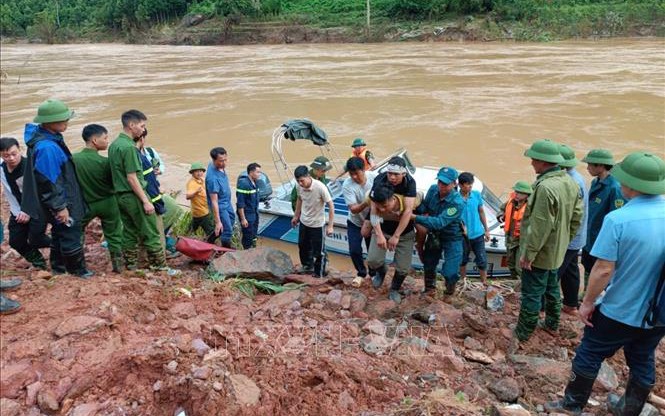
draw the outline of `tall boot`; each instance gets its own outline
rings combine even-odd
[[[49,255],[49,261],[52,272],[54,275],[63,274],[67,272],[62,254],[60,253],[59,249],[55,248],[56,247],[51,247]]]
[[[425,271],[424,274],[424,288],[422,292],[422,294],[427,294],[435,290],[436,288],[436,272],[435,270],[433,271]]]
[[[399,290],[402,284],[406,277],[406,274],[400,273],[395,270],[391,284],[389,295],[389,299],[394,301],[396,303],[401,303],[401,296]]]
[[[608,410],[615,416],[638,416],[641,412],[653,386],[644,386],[639,384],[631,377],[627,383],[626,390],[623,396],[619,398],[617,395],[612,394],[608,395]]]
[[[385,278],[386,272],[386,268],[385,264],[379,268],[375,270],[375,274],[372,279],[372,284],[374,288],[375,289],[379,289],[382,285]]]
[[[553,402],[549,402],[545,404],[545,410],[551,413],[554,412],[561,412],[573,415],[580,415],[586,405],[592,391],[595,378],[589,378],[572,371],[571,374],[570,380],[565,390],[563,399]]]
[[[46,261],[40,251],[36,249],[32,249],[23,256],[29,262],[35,267],[42,270],[46,270],[47,268]]]
[[[122,253],[112,252],[110,254],[112,269],[113,273],[121,273],[123,268],[124,263]]]
[[[67,272],[72,275],[74,275],[84,279],[88,279],[94,275],[94,273],[88,270],[85,265],[84,253],[83,249],[81,249],[63,256]]]

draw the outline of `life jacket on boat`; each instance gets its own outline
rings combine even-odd
[[[524,213],[526,209],[526,202],[525,200],[520,208],[516,208],[517,201],[515,199],[515,192],[511,192],[509,200],[507,204],[506,204],[504,229],[507,235],[510,233],[510,228],[512,223],[514,223],[514,227],[512,236],[515,238],[519,238],[520,234],[521,223]]]
[[[357,154],[354,152],[351,153],[350,157],[358,157],[362,159],[364,163],[364,170],[367,171],[371,169],[371,165],[370,165],[368,160],[367,157],[368,150],[366,149],[359,154]]]

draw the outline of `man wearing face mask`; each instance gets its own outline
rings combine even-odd
[[[137,140],[145,133],[147,117],[141,112],[137,110],[129,110],[122,114],[121,118],[123,130],[110,146],[108,152],[114,188],[118,202],[123,226],[123,252],[125,259],[125,265],[128,270],[136,270],[140,243],[145,249],[151,268],[161,270],[166,269],[165,255],[160,239],[154,206],[146,192],[146,182],[143,176],[143,167],[133,140]]]
[[[53,273],[68,273],[84,278],[89,278],[94,274],[86,269],[81,238],[82,232],[81,221],[87,210],[86,204],[77,178],[71,153],[64,141],[62,134],[67,129],[69,120],[74,114],[62,101],[52,99],[44,102],[39,106],[37,115],[34,119],[35,124],[26,124],[24,136],[27,147],[27,164],[24,176],[23,196],[21,203],[21,211],[29,215],[31,219],[47,221],[52,225],[51,232],[52,236],[50,262]]]

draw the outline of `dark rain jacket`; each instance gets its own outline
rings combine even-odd
[[[27,148],[27,165],[24,175],[24,184],[21,210],[34,219],[53,222],[55,213],[67,207],[70,217],[79,222],[88,210],[77,178],[71,153],[65,143],[61,134],[54,134],[47,131],[40,126],[33,124],[26,124],[24,138]]]
[[[253,183],[246,173],[238,177],[236,190],[237,202],[236,209],[244,209],[245,218],[246,218],[248,222],[253,222],[258,219],[259,193],[257,184]]]

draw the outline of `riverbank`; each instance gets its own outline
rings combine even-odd
[[[533,19],[523,20],[502,19],[493,14],[455,16],[438,20],[393,21],[379,18],[368,27],[362,19],[337,19],[319,20],[313,15],[288,15],[273,19],[254,19],[236,15],[225,17],[208,18],[200,14],[188,15],[180,20],[140,28],[129,28],[123,31],[89,30],[78,31],[66,28],[31,28],[22,35],[7,35],[0,37],[1,43],[99,43],[112,42],[137,44],[188,45],[238,45],[261,44],[336,43],[428,42],[470,41],[475,42],[513,41],[524,42],[544,42],[570,39],[591,40],[618,37],[665,37],[665,10],[640,9],[636,10],[607,7],[578,7],[552,10],[547,9]]]
[[[97,274],[90,280],[26,269],[28,264],[2,243],[3,278],[22,277],[22,287],[8,295],[23,302],[23,311],[0,318],[0,411],[3,416],[51,414],[89,415],[200,414],[239,415],[343,414],[404,415],[439,414],[487,415],[544,415],[543,404],[560,396],[569,376],[570,361],[584,328],[577,318],[564,314],[558,337],[540,330],[516,352],[510,349],[511,326],[516,321],[519,308],[519,292],[504,284],[500,290],[506,302],[501,312],[487,310],[484,292],[473,287],[455,296],[444,296],[441,290],[432,298],[421,298],[422,278],[408,277],[403,288],[410,293],[399,306],[388,299],[386,286],[377,292],[367,284],[360,288],[351,287],[352,273],[335,270],[327,280],[296,276],[288,277],[307,285],[275,295],[241,292],[231,279],[221,282],[211,279],[201,265],[189,263],[183,256],[168,262],[184,271],[177,277],[150,271],[111,274],[106,251],[99,244],[101,231],[97,221],[87,230],[86,258]],[[617,391],[629,375],[622,353],[614,355],[603,367],[587,410],[589,415],[604,415],[607,391]],[[665,376],[665,344],[656,351],[658,379]],[[653,390],[655,395],[665,395],[662,383]]]

